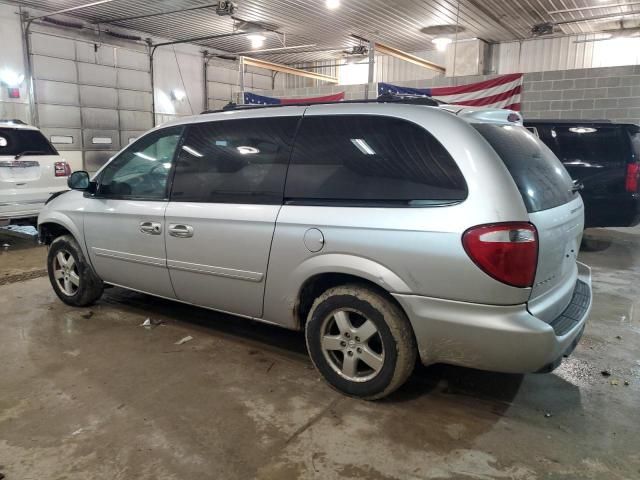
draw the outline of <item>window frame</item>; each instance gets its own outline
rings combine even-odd
[[[349,113],[310,115],[303,115],[298,125],[289,159],[284,189],[284,204],[296,206],[316,206],[339,207],[347,208],[352,207],[397,208],[431,208],[444,207],[461,204],[469,198],[469,188],[464,174],[449,151],[436,136],[423,125],[412,120],[399,116],[371,113],[361,113],[349,112]],[[287,184],[295,150],[298,144],[300,132],[305,119],[324,118],[356,117],[379,118],[401,121],[420,129],[440,145],[443,150],[447,153],[458,170],[464,189],[463,199],[425,199],[403,200],[377,199],[322,199],[286,196]]]
[[[172,168],[171,188],[168,193],[168,197],[169,201],[179,203],[197,203],[220,204],[255,205],[283,205],[285,202],[284,194],[291,160],[301,123],[304,117],[303,113],[299,115],[259,116],[239,118],[217,119],[191,123],[186,125],[182,133],[182,138],[176,150],[176,154]],[[174,198],[173,189],[177,172],[177,168],[181,150],[191,130],[198,126],[206,124],[216,124],[226,122],[235,122],[255,120],[266,120],[281,119],[283,118],[291,118],[295,120],[295,126],[291,138],[291,144],[287,155],[283,163],[285,166],[285,174],[280,194],[278,200],[270,200],[266,195],[238,194],[229,194],[229,200],[217,199],[214,201],[210,201]],[[239,200],[247,198],[242,202]]]
[[[95,179],[96,187],[95,192],[90,195],[92,198],[96,198],[120,200],[138,200],[145,201],[168,202],[175,172],[177,156],[184,141],[186,128],[189,125],[179,124],[152,130],[139,137],[132,143],[115,155],[100,171]],[[154,134],[176,128],[180,128],[179,138],[172,159],[172,164],[167,175],[167,183],[166,181],[164,196],[160,198],[136,195],[118,195],[101,193],[102,180],[105,172],[111,164],[130,151],[137,147],[135,146],[142,142],[148,137]]]

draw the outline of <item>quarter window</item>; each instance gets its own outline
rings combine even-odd
[[[275,117],[250,119],[228,120],[194,124],[189,127],[179,155],[171,197],[172,201],[206,202],[217,203],[281,203],[288,162],[293,138],[299,117]]]
[[[105,167],[100,178],[99,195],[107,196],[130,197],[145,199],[163,199],[167,197],[167,181],[173,162],[174,154],[182,132],[183,128],[179,126],[156,131],[141,138],[129,147]]]
[[[454,160],[441,144],[425,129],[411,122],[391,117],[356,115],[312,116],[304,118],[296,141],[287,180],[285,196],[288,200],[324,203],[328,202],[354,205],[367,204],[371,202],[394,205],[421,205],[464,200],[467,194],[465,181]]]

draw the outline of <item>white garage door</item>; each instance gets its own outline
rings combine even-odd
[[[38,121],[40,127],[45,134],[64,155],[73,157],[73,152],[78,152],[84,168],[93,173],[116,152],[142,133],[152,127],[152,98],[148,56],[143,47],[139,50],[81,40],[45,33],[31,33],[31,48]]]

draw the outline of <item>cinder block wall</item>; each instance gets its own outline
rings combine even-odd
[[[640,66],[617,67],[582,69],[559,71],[528,73],[524,75],[522,102],[522,111],[526,118],[550,118],[607,119],[624,122],[640,123]],[[364,98],[366,85],[326,85],[328,86],[294,89],[255,91],[269,96],[293,98],[325,95],[344,91],[347,100]],[[476,82],[496,77],[496,75],[449,78],[443,76],[432,79],[393,83],[399,85],[418,88],[459,85]],[[370,99],[376,96],[376,83],[370,87]]]

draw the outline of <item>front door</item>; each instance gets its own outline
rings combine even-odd
[[[164,216],[167,205],[168,189],[167,185],[176,149],[181,137],[182,127],[170,127],[149,133],[130,146],[104,168],[99,176],[97,193],[91,201],[86,203],[84,226],[86,244],[92,264],[98,274],[105,282],[164,297],[175,298],[166,264],[164,228]]]
[[[288,107],[280,110],[282,116],[267,118],[249,118],[200,123],[189,126],[178,156],[170,203],[166,211],[166,231],[167,263],[177,298],[187,302],[250,317],[261,317],[268,260],[276,219],[281,206],[288,161],[295,129],[305,107]]]

